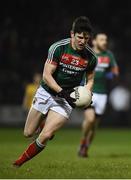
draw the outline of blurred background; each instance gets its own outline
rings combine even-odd
[[[23,109],[23,101],[26,85],[32,82],[34,74],[38,73],[42,74],[44,63],[46,59],[49,46],[56,41],[65,38],[69,37],[72,21],[78,16],[83,15],[89,17],[89,18],[95,30],[100,29],[109,35],[109,47],[114,53],[120,69],[120,76],[118,81],[109,86],[109,99],[107,107],[101,126],[123,127],[131,127],[131,108],[130,104],[131,80],[131,52],[130,48],[131,30],[131,25],[130,21],[131,17],[131,11],[130,9],[131,1],[128,0],[116,2],[112,0],[100,0],[76,1],[72,0],[68,1],[62,0],[34,1],[29,0],[9,1],[4,0],[0,7],[0,117],[0,126],[23,126],[25,119],[25,109]],[[82,112],[75,111],[72,115],[71,120],[68,125],[71,126],[80,126],[82,118]],[[81,116],[81,118],[78,118],[78,112]]]

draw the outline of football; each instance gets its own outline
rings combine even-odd
[[[75,87],[74,90],[70,95],[71,97],[76,99],[76,102],[75,103],[77,107],[88,107],[90,104],[92,100],[92,94],[90,90],[88,90],[86,86],[77,86],[79,87]]]

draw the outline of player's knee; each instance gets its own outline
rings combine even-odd
[[[28,137],[32,137],[33,135],[32,131],[28,130],[24,130],[24,136],[28,138]]]
[[[92,124],[95,123],[95,117],[93,116],[91,116],[87,118],[87,121]]]
[[[95,121],[95,112],[93,110],[85,112],[85,122],[93,124]]]

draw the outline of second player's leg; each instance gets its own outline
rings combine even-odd
[[[104,113],[107,101],[107,95],[105,94],[94,94],[95,109],[94,113],[95,117],[93,121],[92,114],[93,113],[89,114],[87,110],[86,114],[87,112],[86,120],[88,120],[84,123],[87,125],[87,135],[86,137],[88,138],[86,138],[89,145],[90,145],[93,139],[95,134],[95,130],[99,123],[101,118],[101,115]],[[90,127],[91,127],[89,132],[88,134],[88,129],[90,123]],[[91,120],[92,122],[92,124],[88,121]],[[90,119],[89,117],[88,115],[90,115]]]
[[[95,125],[95,123],[96,121],[94,108],[89,108],[85,110],[84,115],[84,120],[82,126],[82,137],[80,145],[79,154],[79,156],[86,157],[88,156],[87,151],[88,147],[90,143],[90,138],[92,139],[94,134],[94,130],[93,129]]]
[[[94,126],[95,120],[95,113],[94,108],[89,108],[85,110],[84,115],[84,120],[82,126],[83,135],[86,136],[87,136],[87,135],[92,127]]]
[[[99,125],[100,119],[101,116],[96,115],[95,121],[91,129],[88,134],[86,140],[87,138],[87,142],[89,143],[89,146],[92,142],[94,138],[97,126]]]

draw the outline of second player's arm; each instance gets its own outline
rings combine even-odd
[[[117,77],[119,76],[119,67],[117,65],[111,68],[111,72]]]
[[[57,67],[56,65],[52,64],[50,64],[46,62],[44,68],[43,75],[43,79],[46,83],[48,86],[49,87],[57,93],[61,91],[62,89],[57,83],[53,77],[54,76],[52,76],[55,71]]]
[[[94,81],[94,75],[95,75],[94,71],[92,71],[88,73],[87,76],[87,84],[86,85],[87,89],[88,89],[92,92]]]

